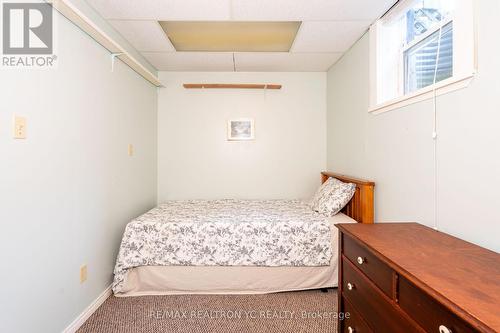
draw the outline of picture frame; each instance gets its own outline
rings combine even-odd
[[[240,118],[238,119],[234,119],[228,120],[227,125],[227,141],[250,141],[255,139],[255,131],[254,120],[251,118]]]

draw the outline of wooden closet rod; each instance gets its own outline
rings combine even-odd
[[[276,84],[212,84],[202,83],[198,84],[192,83],[187,83],[182,86],[187,89],[205,89],[203,88],[212,89],[281,89],[282,85]]]

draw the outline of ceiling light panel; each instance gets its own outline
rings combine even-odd
[[[298,21],[274,22],[246,22],[224,21],[161,21],[160,24],[177,51],[222,52],[289,52],[301,23]]]

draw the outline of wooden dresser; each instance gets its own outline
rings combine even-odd
[[[368,332],[397,333],[410,332],[460,333],[465,332],[500,332],[500,254],[488,250],[416,223],[387,223],[369,224],[337,224],[340,231],[339,252],[339,311],[351,314],[348,319],[339,321],[339,332],[359,333]]]

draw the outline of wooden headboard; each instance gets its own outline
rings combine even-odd
[[[374,223],[374,190],[375,182],[364,180],[351,177],[330,172],[321,172],[321,179],[322,183],[326,182],[329,177],[333,177],[343,182],[354,183],[356,186],[356,191],[350,202],[343,208],[341,212],[361,223]]]

